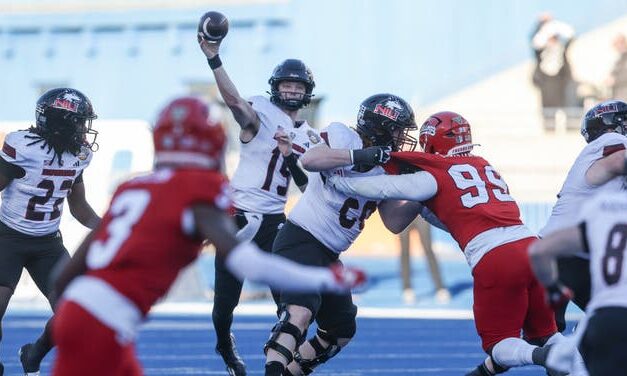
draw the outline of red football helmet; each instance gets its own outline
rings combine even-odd
[[[428,153],[444,155],[456,155],[469,153],[473,148],[470,125],[462,116],[456,113],[444,111],[432,115],[422,124],[419,135],[419,142],[423,150]]]
[[[207,104],[196,98],[190,97],[181,97],[170,102],[161,112],[153,131],[153,137],[155,152],[155,165],[171,165],[206,168],[213,170],[221,170],[223,162],[226,138],[221,122],[211,119]]]

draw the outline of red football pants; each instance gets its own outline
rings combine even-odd
[[[473,270],[474,284],[473,292],[474,298],[473,309],[477,331],[482,341],[482,347],[487,353],[497,343],[506,338],[520,336],[522,330],[525,338],[532,340],[551,335],[557,331],[554,315],[552,310],[545,301],[543,288],[532,272],[527,252],[528,247],[536,238],[526,238],[494,248],[483,257]]]
[[[57,347],[57,354],[53,369],[53,376],[73,376],[96,375],[109,376],[113,375],[128,376],[139,376],[143,374],[141,367],[136,357],[133,343],[122,345],[116,339],[116,332],[106,326],[76,303],[69,301],[65,301],[60,306],[55,316],[53,326],[53,333],[54,341]]]

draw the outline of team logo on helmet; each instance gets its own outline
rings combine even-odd
[[[403,108],[399,102],[393,100],[389,100],[382,104],[377,104],[373,112],[388,118],[395,121],[399,118],[400,112]]]
[[[594,115],[595,117],[603,114],[606,113],[618,112],[618,107],[616,103],[609,103],[605,105],[601,105],[596,108],[595,107]]]
[[[461,116],[457,116],[453,118],[452,117],[451,121],[456,123],[460,125],[464,125],[469,123]]]
[[[51,106],[51,107],[61,109],[67,110],[73,112],[77,112],[79,104],[80,104],[81,98],[75,94],[70,92],[71,93],[66,93],[61,97],[55,99]]]
[[[431,117],[425,121],[420,130],[419,136],[426,135],[430,136],[434,136],[436,133],[436,128],[441,122],[438,118],[434,117]]]

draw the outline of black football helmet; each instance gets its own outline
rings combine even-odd
[[[582,121],[581,132],[585,140],[589,143],[608,131],[622,134],[627,136],[627,103],[619,100],[608,100],[598,104],[589,110],[585,115]]]
[[[280,107],[290,110],[297,110],[306,106],[310,103],[311,99],[314,95],[312,94],[315,84],[311,71],[301,60],[295,59],[287,59],[277,66],[274,70],[268,82],[271,87],[270,98],[271,102]],[[283,81],[292,81],[301,82],[305,85],[306,91],[305,95],[299,99],[290,99],[282,98],[278,89],[279,83]]]
[[[80,152],[81,147],[86,147],[97,151],[96,137],[98,132],[92,129],[92,121],[97,118],[90,100],[80,91],[70,88],[56,88],[47,91],[38,100],[36,106],[36,125],[33,130],[39,136],[60,155],[66,150],[75,155]],[[86,139],[88,134],[94,137],[90,140]]]
[[[413,151],[417,144],[417,139],[409,135],[409,132],[417,129],[413,111],[409,104],[401,98],[395,95],[383,93],[370,96],[361,103],[357,119],[356,131],[363,137],[371,141],[372,144],[378,146],[391,146],[393,151]]]

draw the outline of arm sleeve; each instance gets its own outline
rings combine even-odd
[[[266,284],[271,288],[286,291],[298,291],[302,292],[315,291],[341,291],[342,289],[330,269],[326,268],[301,265],[281,257],[264,253],[251,243],[246,242],[240,244],[231,250],[226,259],[225,263],[228,268],[239,280],[248,279],[254,282]]]
[[[0,155],[0,173],[10,179],[17,179],[21,178],[25,176],[25,170],[21,167],[11,163],[7,161]]]
[[[297,160],[297,156],[293,153],[288,156],[283,158],[284,159],[296,185],[300,187],[305,186],[308,182],[308,178],[306,174],[298,165]]]
[[[330,179],[335,188],[349,195],[358,195],[370,199],[383,200],[390,199],[420,201],[424,201],[429,199],[437,193],[437,183],[433,175],[425,171],[420,171],[412,174],[398,175],[383,175],[363,177],[347,178],[342,178],[335,176],[331,177]]]

